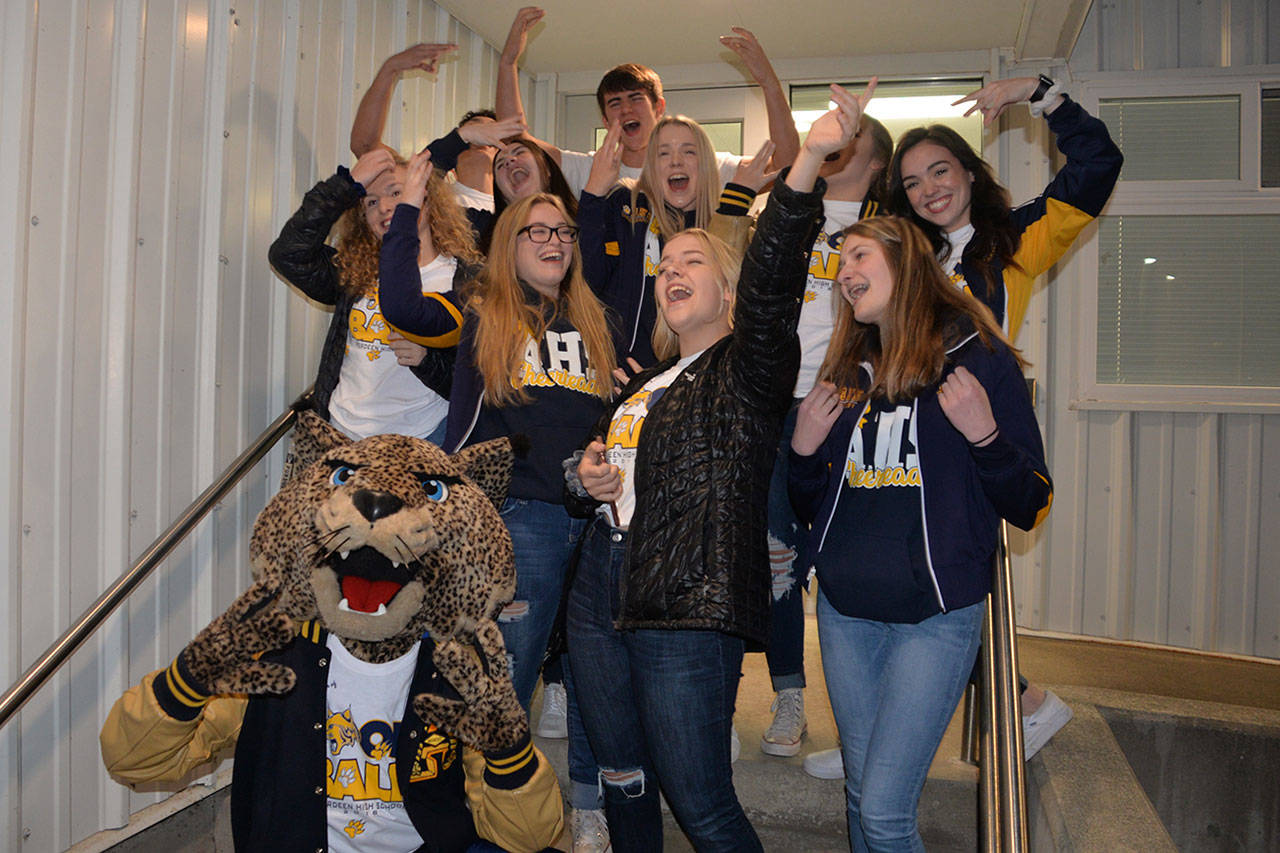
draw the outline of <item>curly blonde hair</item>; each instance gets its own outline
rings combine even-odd
[[[473,266],[483,265],[484,259],[476,244],[475,236],[464,210],[445,181],[443,173],[435,172],[428,181],[422,215],[436,251]],[[339,271],[341,287],[358,296],[376,293],[381,241],[370,228],[360,201],[343,213],[339,223],[339,234],[335,263]],[[398,169],[408,162],[398,154],[393,154]]]

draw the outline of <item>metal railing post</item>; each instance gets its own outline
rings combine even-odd
[[[214,504],[227,494],[294,424],[300,410],[308,406],[309,390],[272,422],[253,444],[237,457],[215,482],[205,489],[143,553],[128,571],[120,576],[23,674],[0,698],[0,728],[4,725],[22,706],[63,664],[70,656],[111,614],[212,508]]]
[[[1021,720],[1021,698],[1018,680],[1018,660],[1016,644],[1016,628],[1012,597],[1012,567],[1008,541],[1008,524],[1002,521],[1000,526],[995,581],[990,599],[989,620],[991,627],[996,709],[996,758],[1001,778],[1000,803],[1001,833],[1007,850],[1022,851],[1028,849],[1024,755]]]

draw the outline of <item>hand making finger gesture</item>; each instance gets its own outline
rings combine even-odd
[[[622,132],[620,122],[615,121],[610,126],[599,148],[593,156],[591,170],[583,190],[597,196],[604,196],[619,178],[623,149],[621,138]]]
[[[401,202],[421,208],[425,199],[427,183],[434,169],[430,159],[430,151],[425,149],[412,157],[409,162]]]

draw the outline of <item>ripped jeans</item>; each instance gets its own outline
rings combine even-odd
[[[588,737],[598,764],[614,853],[648,853],[662,849],[663,837],[658,784],[679,824],[699,851],[761,851],[761,845],[741,807],[733,787],[729,748],[730,732],[743,655],[743,640],[717,631],[647,629],[628,631],[614,630],[626,536],[597,517],[588,528],[566,614],[571,668]]]
[[[585,523],[582,519],[571,518],[563,506],[538,500],[507,497],[501,508],[500,514],[511,535],[515,558],[516,592],[513,601],[499,615],[498,622],[511,663],[511,675],[519,703],[527,713],[559,605],[562,587],[570,559]]]

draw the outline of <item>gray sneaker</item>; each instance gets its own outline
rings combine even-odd
[[[537,725],[534,731],[536,735],[546,738],[558,739],[567,738],[567,696],[563,684],[557,683],[544,683],[542,705]]]
[[[803,688],[786,688],[778,692],[770,709],[774,712],[773,722],[762,736],[761,749],[766,754],[778,756],[793,756],[799,753],[802,739],[807,731],[807,724],[804,708]]]

